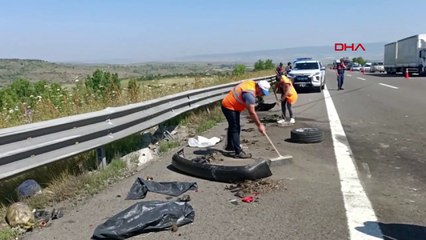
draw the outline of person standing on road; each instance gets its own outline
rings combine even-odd
[[[286,113],[286,109],[288,110],[290,119],[289,118],[289,123],[295,124],[295,121],[292,109],[292,105],[297,101],[298,97],[298,95],[294,87],[292,82],[287,76],[283,75],[280,81],[275,86],[274,92],[282,93],[281,94],[281,104],[282,116],[285,123],[287,120]]]
[[[276,75],[276,81],[280,81],[280,79],[284,72],[283,64],[284,63],[280,62],[279,67],[278,65],[275,71]]]
[[[291,62],[288,62],[286,68],[285,69],[285,73],[288,74],[292,69]]]
[[[255,111],[255,100],[257,96],[269,96],[270,83],[264,80],[257,82],[251,80],[247,80],[242,82],[232,89],[222,101],[222,111],[226,118],[228,123],[227,138],[227,144],[225,150],[235,152],[235,158],[251,158],[251,154],[247,154],[241,149],[240,142],[240,133],[241,129],[240,124],[240,113],[246,109],[248,110],[250,117],[257,127],[261,134],[265,134],[265,126],[260,121]]]
[[[344,74],[346,67],[346,66],[343,59],[340,59],[340,62],[337,63],[337,68],[336,66],[337,72],[337,78],[338,86],[338,90],[344,90],[343,88],[344,78]]]

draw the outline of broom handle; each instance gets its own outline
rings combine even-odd
[[[277,149],[267,134],[265,130],[265,135],[269,142],[273,147],[276,152],[279,156],[282,156]]]

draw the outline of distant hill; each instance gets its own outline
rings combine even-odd
[[[311,57],[319,60],[326,64],[331,62],[335,59],[343,57],[362,57],[369,60],[383,60],[384,46],[385,42],[377,42],[375,43],[367,43],[363,44],[366,50],[365,52],[360,50],[355,52],[349,50],[345,52],[337,52],[334,50],[334,46],[318,46],[302,47],[278,49],[264,50],[244,52],[217,54],[210,54],[190,56],[177,59],[181,61],[212,62],[234,62],[253,63],[260,59],[271,59],[275,62],[285,62],[293,60],[300,57]]]
[[[217,71],[228,71],[232,70],[234,64],[239,63],[246,64],[248,69],[252,68],[255,62],[260,59],[264,60],[268,59],[272,59],[275,64],[282,62],[292,61],[296,58],[303,57],[311,57],[319,60],[326,64],[330,63],[337,58],[346,57],[362,57],[368,60],[383,60],[384,42],[378,42],[376,43],[366,43],[362,45],[366,48],[366,52],[360,51],[354,52],[350,51],[344,52],[338,52],[334,51],[334,46],[317,46],[277,49],[218,54],[210,54],[190,56],[175,59],[171,59],[167,62],[151,62],[123,65],[125,64],[111,64],[54,63],[41,60],[9,59],[0,59],[0,86],[6,85],[17,79],[22,78],[32,81],[45,80],[52,82],[69,83],[73,82],[77,79],[81,80],[92,74],[97,69],[107,71],[118,74],[120,78],[138,77],[150,74],[155,75],[185,74],[192,73],[205,73]],[[138,62],[133,59],[128,62]],[[124,58],[119,62],[126,62]]]
[[[81,80],[92,74],[97,69],[118,74],[119,78],[139,77],[149,75],[169,75],[178,74],[201,73],[207,73],[217,71],[231,71],[233,66],[230,64],[210,64],[206,63],[176,62],[160,62],[128,65],[98,64],[78,64],[56,63],[40,60],[12,59],[0,59],[0,86],[4,86],[20,78],[32,81],[46,80],[50,82],[71,83],[78,79]]]

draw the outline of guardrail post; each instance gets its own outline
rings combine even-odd
[[[98,169],[103,169],[105,168],[107,164],[106,160],[105,147],[103,146],[96,148],[96,156]]]

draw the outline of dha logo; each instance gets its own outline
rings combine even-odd
[[[360,43],[359,42],[356,46],[354,43],[352,43],[349,45],[345,43],[335,43],[334,46],[335,51],[347,51],[347,49],[351,49],[351,51],[358,51],[358,49],[361,49],[362,51],[366,51],[364,46]]]

